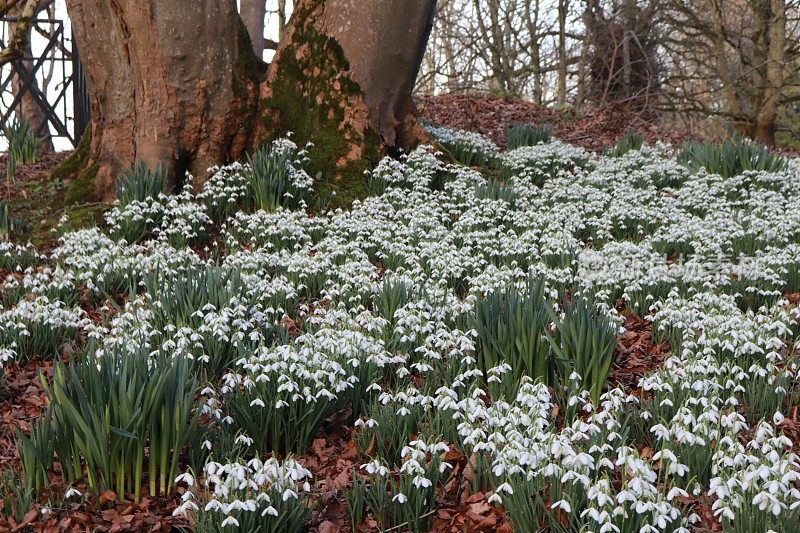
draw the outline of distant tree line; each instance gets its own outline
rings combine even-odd
[[[443,93],[474,92],[522,97],[544,105],[571,106],[577,108],[623,103],[654,111],[665,112],[691,130],[714,123],[772,144],[778,132],[792,134],[800,100],[800,10],[798,0],[439,0],[435,25],[418,82],[419,91]]]
[[[738,132],[772,145],[778,136],[800,142],[800,13],[800,0],[438,0],[433,31],[417,78],[416,91],[427,93],[472,93],[504,95],[532,100],[539,104],[579,110],[621,104],[666,116],[688,130]],[[239,0],[239,12],[257,57],[278,48],[291,17],[294,0]],[[0,16],[19,16],[5,49],[0,54],[0,64],[29,53],[27,18],[52,8],[53,0],[0,0]],[[43,122],[31,105],[26,108],[34,125]]]

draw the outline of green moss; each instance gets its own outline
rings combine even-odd
[[[336,193],[334,205],[347,205],[356,199],[367,195],[364,171],[373,168],[380,158],[382,150],[382,138],[374,129],[362,133],[345,121],[345,110],[363,97],[360,86],[345,74],[349,69],[349,64],[341,47],[336,40],[315,30],[313,22],[313,7],[294,13],[295,31],[292,42],[283,50],[278,60],[277,75],[271,84],[271,96],[263,102],[265,130],[271,132],[272,138],[292,132],[294,141],[301,147],[310,142],[314,145],[309,150],[309,174],[315,177],[315,187],[322,194]],[[353,146],[360,147],[361,155],[358,159],[348,159]]]
[[[99,166],[95,164],[86,168],[68,187],[64,200],[64,206],[71,206],[96,202],[96,194],[95,196],[96,185],[95,180]]]
[[[104,225],[104,220],[103,215],[108,205],[95,203],[90,205],[77,205],[66,208],[65,213],[67,217],[67,221],[64,227],[65,231],[73,231],[79,229],[90,227]]]
[[[87,160],[88,160],[91,141],[91,124],[84,132],[77,146],[70,156],[66,159],[51,172],[50,179],[56,181],[66,181],[77,175],[78,172],[84,167]]]
[[[38,175],[20,184],[21,194],[14,195],[10,211],[24,220],[28,227],[28,231],[15,237],[15,242],[30,242],[40,250],[45,251],[52,249],[57,243],[58,232],[54,232],[63,214],[68,216],[67,229],[76,229],[103,222],[102,213],[108,206],[94,202],[94,175],[91,168],[88,172],[80,172],[80,166],[76,166],[79,178],[73,179],[75,172],[71,171],[53,178],[53,173]],[[88,135],[81,143],[76,151],[86,153]],[[64,206],[67,193],[71,189],[70,200],[78,202],[76,205]],[[82,164],[84,157],[74,158]]]
[[[71,155],[52,171],[48,179],[50,187],[42,191],[42,195],[47,192],[54,198],[50,203],[50,209],[41,212],[31,207],[32,228],[30,239],[33,244],[45,247],[51,245],[55,237],[52,231],[61,215],[65,213],[68,217],[67,229],[75,229],[102,222],[102,213],[105,207],[97,203],[95,179],[99,168],[98,164],[87,166],[90,154],[91,128],[87,128],[78,145]],[[63,209],[53,211],[53,207],[59,205],[58,200],[63,198]],[[31,191],[36,191],[37,184],[30,184]]]

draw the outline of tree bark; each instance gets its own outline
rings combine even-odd
[[[259,67],[237,13],[235,0],[208,0],[187,6],[183,0],[152,0],[145,2],[110,0],[66,0],[88,79],[92,109],[91,149],[82,167],[96,173],[97,194],[104,201],[113,197],[115,176],[140,160],[152,167],[163,163],[178,177],[185,168],[202,179],[207,167],[240,158],[245,150],[292,131],[297,145],[314,144],[309,150],[311,176],[335,189],[365,189],[363,171],[374,165],[387,150],[411,147],[426,136],[415,117],[411,94],[433,22],[436,0],[298,0],[265,80],[259,80]]]
[[[542,106],[543,100],[543,75],[541,65],[541,44],[539,23],[540,5],[539,1],[526,0],[524,7],[524,11],[528,34],[530,41],[530,47],[531,63],[533,82],[533,88],[532,95],[534,103]]]
[[[505,69],[504,52],[501,22],[500,5],[499,0],[487,0],[486,10],[488,13],[484,14],[482,0],[473,0],[477,24],[481,34],[482,40],[488,48],[488,60],[491,72],[490,90],[505,94],[510,92],[510,82],[509,75]],[[488,23],[484,20],[484,16],[488,16]]]
[[[265,0],[240,0],[240,11],[241,17],[247,29],[255,56],[260,59],[263,54],[265,42],[264,33],[264,24],[266,12],[266,7]]]
[[[250,103],[255,100],[254,59],[236,8],[236,0],[212,0],[188,3],[172,0],[152,0],[145,2],[110,0],[67,0],[68,11],[88,82],[92,112],[91,142],[87,160],[82,165],[84,170],[94,175],[98,199],[109,200],[115,196],[115,177],[141,160],[151,167],[165,165],[170,175],[183,177],[184,170],[202,178],[209,166],[240,156],[248,141],[248,121],[256,109]]]
[[[786,34],[786,5],[785,0],[770,0],[767,27],[767,60],[765,81],[762,104],[757,115],[754,134],[755,139],[771,146],[775,144],[776,121],[781,93],[784,82],[784,73]]]
[[[745,111],[733,80],[731,78],[731,69],[729,65],[726,50],[725,26],[722,6],[716,0],[712,1],[713,46],[715,58],[715,68],[721,84],[723,93],[727,101],[727,106],[732,115],[739,117],[734,120],[734,127],[739,133],[750,134],[750,126],[744,118]]]
[[[566,54],[566,22],[568,7],[568,0],[559,0],[557,6],[558,28],[558,71],[557,94],[557,105],[562,106],[566,104],[566,98],[567,63]]]
[[[592,6],[591,2],[587,2],[582,17],[584,28],[584,36],[582,42],[580,55],[577,70],[576,93],[574,103],[575,109],[580,109],[584,106],[586,95],[587,70],[589,59],[589,52],[592,42],[592,29],[593,25]]]
[[[259,140],[292,131],[298,143],[314,143],[309,153],[313,175],[330,187],[351,190],[363,187],[363,171],[371,167],[387,149],[400,148],[407,150],[426,137],[416,119],[411,95],[433,23],[436,0],[301,0],[295,4],[293,13],[262,88]]]

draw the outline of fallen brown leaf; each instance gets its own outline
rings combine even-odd
[[[114,502],[117,500],[117,495],[114,491],[108,490],[100,494],[99,501],[99,505],[103,505],[107,503]]]
[[[491,510],[491,506],[485,501],[481,501],[479,502],[473,503],[470,505],[468,513],[475,515],[482,515]]]
[[[39,511],[35,509],[31,509],[24,515],[22,521],[11,530],[14,533],[21,531],[34,522],[39,515]]]
[[[318,529],[319,533],[340,533],[340,527],[329,521],[324,521],[319,525]]]

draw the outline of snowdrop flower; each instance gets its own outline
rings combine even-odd
[[[707,494],[716,517],[745,530],[756,513],[770,518],[774,530],[800,506],[800,463],[782,429],[786,422],[781,410],[800,373],[800,366],[787,356],[800,323],[800,310],[782,297],[796,281],[800,260],[797,161],[790,159],[784,172],[750,172],[727,179],[705,171],[689,172],[665,146],[643,147],[618,158],[597,155],[559,141],[504,152],[480,134],[433,127],[432,135],[442,143],[499,166],[507,176],[498,191],[478,170],[440,161],[433,147],[422,146],[399,158],[385,158],[366,175],[377,192],[349,208],[310,215],[300,198],[314,189],[304,150],[286,138],[270,146],[284,161],[289,190],[275,210],[237,210],[249,196],[250,166],[239,163],[212,168],[199,194],[187,190],[109,209],[107,227],[65,232],[50,257],[41,257],[30,247],[0,242],[0,266],[12,275],[2,283],[4,299],[0,314],[0,364],[34,358],[36,344],[50,338],[56,350],[66,339],[89,338],[101,353],[143,340],[151,352],[185,356],[203,370],[226,366],[219,388],[202,387],[200,413],[233,435],[242,430],[232,399],[254,414],[313,413],[323,420],[352,393],[371,396],[355,424],[362,436],[392,428],[370,410],[373,400],[407,422],[420,416],[426,429],[434,412],[445,431],[455,433],[465,455],[480,457],[499,480],[490,502],[555,483],[562,496],[547,511],[566,514],[592,531],[684,531],[701,520],[693,512],[684,518],[675,501]],[[567,378],[564,406],[545,385],[527,379],[504,392],[515,366],[504,360],[492,369],[480,368],[481,345],[469,319],[478,300],[496,289],[523,290],[528,275],[540,276],[553,302],[564,289],[586,294],[622,335],[626,322],[615,309],[619,300],[652,328],[653,344],[670,345],[662,366],[641,377],[636,397],[614,387],[592,403],[577,371]],[[192,485],[175,512],[190,515],[203,507],[227,526],[239,527],[229,512],[257,512],[265,518],[278,516],[282,503],[302,505],[312,488],[311,474],[295,459],[207,462],[202,473],[178,475],[177,480]],[[403,460],[396,474],[412,488],[393,497],[414,504],[417,494],[432,489],[446,468],[447,442],[417,438],[403,447],[400,458],[382,457],[361,466],[367,474],[397,481],[385,462]],[[214,269],[231,275],[220,294],[171,317],[177,289],[148,290],[146,281],[157,272],[185,282]],[[78,304],[84,287],[94,297],[128,290],[139,295],[118,313],[106,308],[98,324]],[[655,453],[651,461],[629,444],[633,433],[650,437]],[[222,230],[219,242],[200,248],[213,223]],[[240,434],[235,442],[249,446],[261,444],[262,436]],[[586,509],[573,510],[574,493],[588,499]],[[434,383],[441,368],[448,368],[446,383]],[[417,390],[417,377],[426,380],[425,390]],[[748,420],[764,420],[750,429]]]
[[[551,505],[552,510],[553,509],[561,509],[566,513],[570,513],[572,510],[571,506],[568,501],[564,500],[559,500],[555,502]]]
[[[237,519],[232,516],[228,516],[221,522],[221,527],[225,527],[230,526],[238,527],[239,523]]]
[[[366,470],[370,475],[378,474],[380,476],[384,476],[388,475],[389,471],[387,467],[382,464],[377,460],[372,461],[372,462],[362,465],[361,464],[361,468]]]
[[[175,483],[184,483],[190,487],[194,485],[194,477],[190,473],[186,472],[178,475],[175,479]]]

